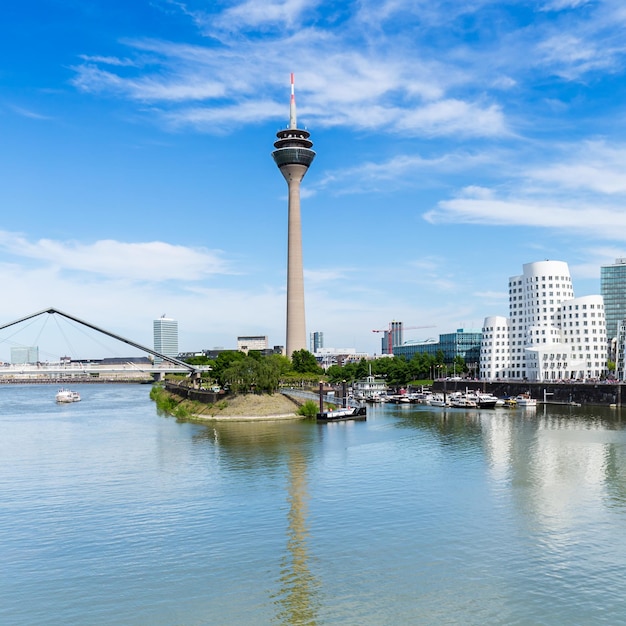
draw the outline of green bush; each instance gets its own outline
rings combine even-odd
[[[318,405],[315,401],[311,400],[306,400],[304,404],[300,406],[298,410],[298,414],[307,417],[315,417],[319,411]]]

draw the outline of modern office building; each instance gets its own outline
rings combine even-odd
[[[300,197],[300,184],[315,156],[315,152],[311,149],[313,145],[309,138],[310,132],[297,128],[294,88],[294,77],[291,73],[291,92],[289,128],[277,132],[277,140],[274,144],[275,149],[272,156],[288,185],[288,249],[287,272],[286,354],[289,358],[295,350],[306,349],[306,331],[305,314]]]
[[[509,278],[509,316],[491,316],[486,318],[483,325],[480,359],[480,379],[505,379],[537,381],[577,380],[602,378],[606,373],[607,348],[604,303],[601,295],[595,295],[575,298],[571,277],[567,263],[560,261],[541,261],[523,265],[523,274]]]
[[[268,349],[268,336],[237,336],[237,350],[247,354],[250,350],[257,351],[263,351]]]
[[[626,319],[619,322],[615,346],[615,353],[614,357],[615,361],[615,377],[622,382],[626,380]]]
[[[324,347],[324,337],[323,332],[318,332],[311,333],[310,338],[310,350],[313,354],[317,353],[320,349]]]
[[[383,332],[383,336],[381,342],[381,354],[386,355],[394,355],[394,346],[399,346],[403,344],[403,322],[393,321],[389,323],[389,328]],[[382,331],[373,331],[377,333]]]
[[[439,334],[439,341],[409,342],[393,347],[393,356],[404,356],[408,361],[416,354],[428,354],[435,357],[441,352],[443,356],[443,363],[447,365],[453,364],[455,357],[459,356],[463,358],[466,364],[471,368],[473,364],[477,364],[479,359],[482,335],[480,331],[474,330],[457,329],[454,333]]]
[[[164,316],[153,321],[153,330],[154,350],[162,355],[176,358],[179,352],[178,345],[178,321]],[[157,364],[163,362],[163,358],[155,357],[154,362]]]
[[[614,265],[601,266],[601,294],[604,300],[606,322],[607,340],[610,342],[618,336],[618,331],[621,325],[622,321],[626,319],[626,258],[616,258]]]
[[[39,362],[39,348],[36,346],[22,346],[20,347],[11,347],[10,351],[11,355],[11,363],[15,365],[18,364],[35,364]]]

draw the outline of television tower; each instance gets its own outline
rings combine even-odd
[[[272,156],[288,184],[288,249],[287,282],[286,341],[287,356],[291,357],[294,351],[307,349],[306,336],[302,247],[302,234],[300,204],[300,184],[315,156],[315,152],[311,149],[314,144],[309,140],[310,132],[297,128],[294,83],[294,74],[291,72],[291,93],[289,127],[278,132]]]

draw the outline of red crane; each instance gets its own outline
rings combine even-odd
[[[387,329],[376,329],[371,332],[379,333],[382,332],[387,333],[387,354],[393,354],[393,334],[394,330],[393,326],[399,322],[390,322]],[[399,330],[403,331],[408,330],[428,328],[433,328],[437,326],[433,325],[424,325],[422,326],[400,326]]]

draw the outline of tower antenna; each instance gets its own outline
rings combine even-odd
[[[294,74],[292,71],[291,76],[291,87],[290,110],[290,118],[289,129],[297,129],[296,112],[295,94],[294,79]]]

